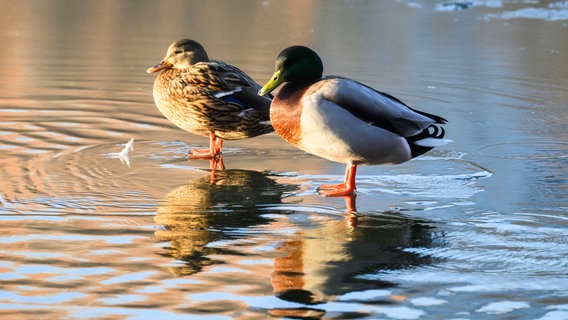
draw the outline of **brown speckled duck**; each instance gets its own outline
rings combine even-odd
[[[164,59],[159,63],[147,69],[147,73],[162,71],[156,78],[153,89],[153,96],[156,104],[161,113],[174,124],[182,129],[197,135],[205,136],[210,138],[210,148],[203,150],[191,150],[188,159],[214,159],[222,154],[222,146],[223,140],[234,140],[254,137],[274,131],[270,123],[269,112],[271,97],[261,97],[256,94],[262,88],[241,70],[236,67],[222,61],[209,59],[205,50],[198,42],[188,39],[182,39],[171,44]]]

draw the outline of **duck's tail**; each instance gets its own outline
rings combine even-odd
[[[449,139],[444,139],[445,134],[445,130],[440,126],[432,124],[427,128],[420,133],[411,137],[406,138],[411,150],[411,154],[413,158],[423,154],[432,149],[436,147],[444,145],[453,141]]]

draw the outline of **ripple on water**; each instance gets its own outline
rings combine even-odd
[[[493,14],[488,14],[484,15],[484,19],[500,19],[504,20],[517,19],[537,19],[549,21],[564,21],[568,20],[568,8],[565,1],[558,1],[548,4],[547,8],[529,7],[510,11],[506,11],[499,13]]]
[[[156,202],[151,194],[160,194],[164,189],[153,190],[153,186],[148,183],[147,176],[141,174],[150,160],[145,157],[153,151],[145,147],[143,142],[139,142],[140,151],[130,156],[139,166],[131,169],[123,162],[117,156],[124,147],[125,138],[121,143],[86,146],[56,154],[49,153],[30,159],[9,158],[3,160],[5,165],[0,170],[0,175],[10,177],[2,182],[0,200],[6,213],[13,212],[31,214],[62,214],[77,213],[120,214],[129,213],[148,214],[152,212]]]
[[[444,1],[435,5],[435,10],[443,12],[452,12],[471,9],[475,7],[485,7],[493,9],[497,12],[485,13],[482,18],[487,20],[496,19],[509,20],[512,19],[536,19],[550,21],[559,21],[568,20],[568,6],[565,1],[561,1],[545,2],[542,4],[537,1],[520,1],[523,7],[515,10],[501,10],[511,4],[506,1],[498,0],[492,1]],[[418,8],[423,8],[424,6],[411,1],[408,6]]]
[[[495,144],[483,147],[478,151],[482,154],[488,156],[506,159],[525,160],[538,160],[553,159],[568,158],[568,142],[548,141],[526,141],[518,142],[511,142]]]
[[[492,274],[498,274],[509,271],[519,275],[552,277],[557,276],[563,276],[568,266],[568,261],[564,258],[568,253],[568,234],[563,228],[543,227],[538,222],[525,219],[516,219],[509,217],[487,217],[486,220],[473,223],[472,228],[465,232],[455,231],[447,235],[449,241],[460,239],[459,248],[448,247],[441,249],[434,249],[430,254],[452,262],[451,266],[445,266],[458,270],[473,270],[476,265],[483,266],[480,270],[485,273]]]

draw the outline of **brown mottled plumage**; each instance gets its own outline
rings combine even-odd
[[[215,158],[221,154],[223,139],[230,140],[249,138],[274,131],[270,123],[269,112],[271,97],[260,97],[256,94],[261,87],[241,70],[236,67],[222,61],[209,59],[203,47],[194,40],[184,39],[172,43],[167,51],[166,57],[159,63],[148,69],[147,73],[151,73],[163,70],[155,80],[153,91],[154,100],[161,113],[175,125],[193,134],[210,137],[210,150],[191,150],[189,159],[208,159]]]

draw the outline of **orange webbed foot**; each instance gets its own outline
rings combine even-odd
[[[190,150],[188,157],[188,160],[210,160],[217,159],[222,153],[219,151],[207,149],[196,149],[194,150]]]
[[[216,137],[214,133],[210,133],[209,137],[210,139],[210,145],[209,149],[201,149],[191,150],[188,156],[188,160],[214,160],[218,159],[218,157],[222,156],[222,148],[223,140]]]
[[[344,182],[338,184],[322,185],[318,188],[318,192],[323,195],[327,197],[345,196],[349,196],[354,194],[356,189],[355,181],[356,171],[356,165],[348,165],[346,169],[345,177]]]
[[[341,184],[331,185],[323,185],[321,186],[317,189],[320,194],[325,196],[328,197],[347,196],[352,195],[355,193],[355,188],[347,185],[344,183],[339,183]]]

